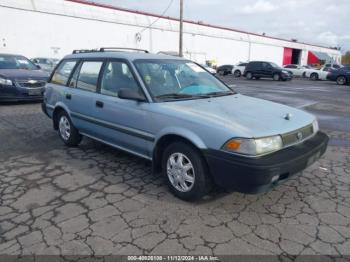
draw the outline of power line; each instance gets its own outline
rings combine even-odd
[[[151,28],[159,19],[163,17],[170,8],[174,1],[175,0],[170,0],[169,4],[168,5],[159,17],[154,20],[150,25],[146,27],[138,33],[140,33],[140,34],[144,32],[146,30]]]

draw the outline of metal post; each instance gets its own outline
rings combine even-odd
[[[183,0],[180,0],[180,24],[179,28],[180,26],[179,35],[179,56],[182,57],[183,57]]]

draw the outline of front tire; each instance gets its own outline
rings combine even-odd
[[[319,78],[319,77],[317,73],[313,73],[310,75],[310,79],[314,81],[318,80]]]
[[[346,83],[347,82],[345,77],[343,76],[338,76],[336,80],[336,83],[339,85],[345,85]]]
[[[241,72],[239,70],[235,70],[234,73],[235,78],[236,77],[240,77],[241,76]]]
[[[276,73],[273,75],[273,80],[275,81],[279,81],[280,79],[280,75]]]
[[[182,142],[175,142],[167,147],[164,152],[162,162],[162,173],[166,179],[168,186],[174,195],[183,200],[188,201],[198,200],[208,194],[211,188],[212,183],[211,182],[207,166],[205,161],[198,150],[189,144]]]
[[[68,146],[73,147],[79,145],[82,139],[82,137],[79,133],[79,132],[74,126],[70,118],[66,112],[65,111],[61,111],[58,116],[57,118],[58,124],[58,134],[62,141]]]

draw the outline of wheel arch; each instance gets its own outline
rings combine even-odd
[[[235,74],[237,72],[241,73],[239,74],[242,75],[242,71],[241,70],[237,68],[238,69],[233,68],[233,74]]]
[[[154,173],[159,173],[161,170],[162,156],[164,151],[169,144],[176,142],[183,142],[192,146],[196,149],[198,150],[198,151],[204,159],[206,161],[204,156],[202,153],[202,149],[206,149],[207,148],[204,143],[199,137],[195,136],[188,136],[191,134],[177,133],[173,133],[168,133],[164,134],[157,139],[152,153],[152,169]]]
[[[63,112],[62,111],[66,112],[69,116],[70,118],[69,110],[66,108],[67,107],[61,104],[57,104],[59,105],[56,105],[54,109],[52,114],[53,126],[55,130],[58,130],[58,118],[57,118],[59,114],[59,112]]]
[[[318,72],[313,72],[310,74],[310,79],[314,74],[318,79],[319,77],[319,76]]]

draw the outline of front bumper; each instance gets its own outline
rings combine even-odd
[[[211,173],[216,184],[222,187],[244,193],[258,193],[267,191],[281,182],[304,169],[313,163],[325,153],[329,139],[327,135],[319,131],[315,136],[301,143],[262,157],[252,158],[243,157],[235,155],[218,150],[205,150],[204,154],[210,169]]]
[[[328,74],[326,77],[327,80],[332,81],[336,81],[336,79],[335,75],[331,74]]]
[[[6,102],[27,101],[38,101],[43,99],[43,94],[45,90],[45,88],[28,89],[24,88],[12,87],[1,87],[0,90],[0,102]],[[34,96],[31,92],[31,90],[35,90]]]
[[[41,96],[0,96],[0,102],[9,102],[26,101],[41,101],[43,98],[42,94]]]
[[[287,74],[289,75],[285,74],[281,74],[282,81],[283,80],[291,80],[293,77],[293,75]]]

